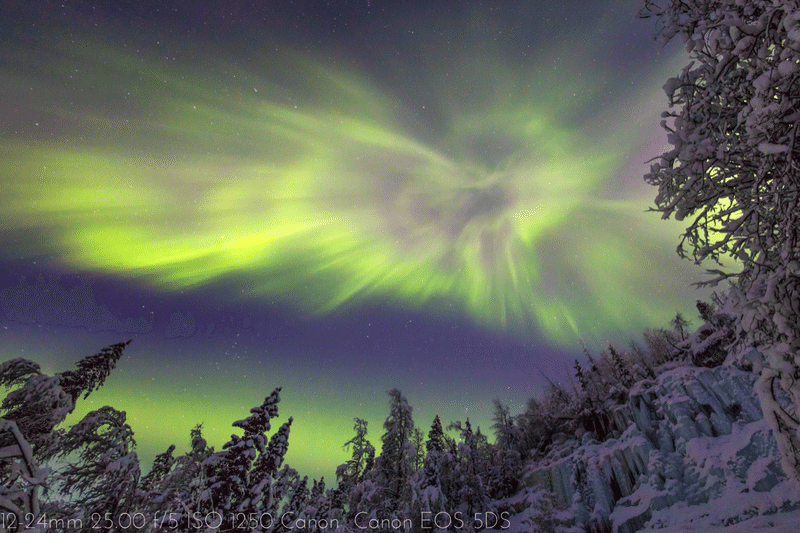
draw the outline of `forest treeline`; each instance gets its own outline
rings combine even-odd
[[[523,474],[527,465],[535,464],[566,441],[579,442],[588,431],[599,441],[619,436],[631,422],[627,399],[632,386],[678,364],[721,365],[732,334],[732,320],[717,304],[697,301],[702,325],[691,332],[691,323],[678,314],[667,329],[645,330],[642,344],[632,341],[625,350],[610,345],[595,358],[586,350],[587,362],[574,361],[574,377],[567,384],[550,381],[542,397],[529,400],[522,414],[511,414],[509,407],[495,399],[492,421],[494,443],[468,420],[444,424],[437,414],[428,427],[415,424],[410,404],[398,389],[388,391],[388,412],[377,447],[364,419],[355,418],[352,438],[344,444],[351,458],[335,470],[335,481],[329,488],[324,479],[310,480],[284,462],[293,418],[273,431],[272,422],[278,415],[281,388],[277,388],[245,418],[231,423],[238,433],[218,451],[206,442],[199,424],[189,432],[190,451],[176,457],[174,444],[156,458],[148,473],[143,476],[135,449],[134,432],[123,413],[108,405],[91,412],[69,429],[59,427],[77,403],[102,385],[131,341],[113,345],[78,362],[75,369],[48,377],[33,360],[13,359],[0,365],[0,383],[10,390],[0,406],[0,458],[2,525],[9,532],[38,527],[45,531],[335,531],[477,531],[488,527],[503,529],[518,510],[509,499],[524,489]],[[532,531],[553,528],[553,496],[541,491],[536,494],[538,512],[528,517]]]
[[[414,424],[411,407],[398,390],[389,391],[389,413],[382,431],[380,454],[370,441],[366,422],[356,419],[353,438],[345,444],[352,458],[336,470],[337,487],[328,488],[322,479],[311,482],[284,463],[292,419],[270,434],[280,398],[277,388],[245,418],[232,424],[240,433],[218,450],[208,446],[199,426],[190,431],[191,451],[176,458],[172,447],[157,457],[150,472],[142,477],[132,432],[123,413],[107,406],[92,412],[68,430],[58,427],[79,401],[101,386],[128,344],[121,342],[79,362],[75,370],[45,376],[37,363],[19,358],[0,364],[0,383],[11,389],[0,406],[0,530],[17,531],[35,527],[49,531],[148,531],[431,530],[479,530],[497,516],[501,529],[516,511],[510,496],[521,487],[525,466],[543,460],[571,439],[591,432],[599,440],[616,437],[629,423],[628,398],[633,387],[675,364],[732,365],[753,372],[760,407],[778,445],[785,474],[800,480],[800,165],[800,83],[800,13],[795,2],[783,0],[692,1],[645,0],[640,16],[654,21],[656,36],[664,44],[678,37],[690,56],[690,63],[664,85],[670,109],[661,114],[670,148],[652,161],[644,180],[658,189],[653,212],[687,222],[676,251],[698,264],[733,258],[741,269],[733,273],[714,267],[706,284],[728,283],[721,297],[697,304],[701,322],[696,330],[679,314],[667,329],[645,331],[644,346],[612,347],[576,366],[572,383],[550,383],[542,398],[530,400],[522,413],[515,415],[497,401],[493,418],[494,444],[466,421],[446,425],[436,418],[425,432]],[[526,529],[552,531],[546,495],[541,497]]]

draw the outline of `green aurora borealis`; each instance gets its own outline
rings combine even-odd
[[[617,72],[595,65],[598,48],[569,36],[554,38],[543,51],[511,57],[498,45],[463,37],[451,48],[397,74],[398,85],[339,52],[262,43],[245,57],[215,43],[194,43],[175,36],[171,52],[88,30],[16,46],[0,63],[5,115],[0,143],[0,225],[8,230],[2,259],[36,258],[49,268],[138,284],[154,294],[171,295],[224,286],[227,302],[270,302],[316,320],[374,305],[421,314],[442,322],[464,319],[495,336],[576,353],[581,340],[594,349],[666,323],[676,310],[691,309],[697,295],[686,286],[701,272],[674,255],[680,226],[645,212],[654,193],[641,182],[646,160],[662,151],[657,114],[666,104],[661,87],[671,64],[643,68],[636,86],[615,86]],[[343,460],[340,445],[350,438],[353,415],[372,419],[370,438],[377,444],[386,407],[383,391],[406,379],[417,387],[409,399],[422,414],[417,421],[426,431],[435,412],[457,412],[471,382],[449,383],[446,373],[418,380],[428,370],[414,362],[381,375],[382,362],[357,363],[341,355],[306,361],[294,353],[275,354],[268,386],[256,366],[230,388],[238,364],[222,363],[226,377],[207,387],[197,381],[213,370],[215,343],[181,339],[180,357],[164,357],[168,348],[141,336],[130,348],[117,373],[91,400],[116,405],[136,397],[140,401],[127,407],[135,431],[146,441],[148,413],[159,411],[159,441],[141,455],[156,454],[170,443],[185,444],[190,427],[203,420],[219,447],[236,421],[278,384],[283,385],[282,416],[294,415],[289,463],[332,478],[334,465],[300,456],[320,451]],[[482,383],[480,419],[486,420],[503,372],[515,373],[516,363],[492,361],[478,367],[499,369]],[[100,348],[102,343],[82,337],[67,363],[51,360],[53,372]],[[170,389],[146,384],[157,372],[165,372]],[[10,353],[22,348],[21,336],[5,344]],[[440,50],[429,34],[418,47]],[[301,422],[306,411],[316,429]],[[597,26],[621,24],[604,19]]]
[[[22,233],[35,228],[48,238],[24,244],[24,253],[53,254],[67,268],[140,278],[165,291],[186,289],[231,276],[237,278],[243,297],[280,299],[305,310],[322,313],[365,299],[381,298],[401,305],[451,307],[490,328],[521,333],[539,327],[551,343],[572,347],[578,338],[599,341],[667,317],[674,310],[655,305],[645,268],[654,261],[650,250],[669,249],[675,238],[675,226],[653,224],[644,200],[609,198],[605,191],[613,185],[637,130],[622,121],[604,135],[596,125],[563,125],[570,101],[536,94],[536,86],[469,104],[474,95],[450,95],[465,109],[449,110],[446,127],[434,144],[414,136],[407,124],[412,113],[352,73],[338,73],[287,53],[298,78],[311,81],[300,96],[290,99],[274,88],[275,82],[252,74],[224,74],[224,81],[179,74],[117,51],[86,44],[71,53],[94,78],[84,81],[105,103],[119,99],[105,115],[93,110],[47,109],[76,132],[75,137],[26,143],[6,139],[1,150],[9,182],[0,199],[4,224]],[[491,84],[515,87],[534,74],[493,70]],[[562,78],[557,85],[570,94],[581,89],[576,81]],[[103,86],[101,81],[121,78],[134,83]],[[498,94],[497,87],[463,92]],[[661,280],[666,286],[680,283],[676,278]],[[651,266],[663,274],[665,263]]]

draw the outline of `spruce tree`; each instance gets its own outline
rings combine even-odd
[[[288,434],[292,419],[290,418],[268,442],[266,433],[271,429],[271,419],[278,416],[279,393],[282,388],[278,387],[267,397],[261,405],[253,408],[249,417],[231,424],[244,430],[244,436],[231,435],[231,440],[223,446],[223,450],[209,457],[205,462],[207,468],[213,472],[209,481],[213,508],[224,516],[232,516],[233,512],[245,513],[258,512],[263,506],[262,500],[266,497],[270,505],[274,504],[270,490],[288,445]]]
[[[426,449],[428,453],[435,452],[441,453],[445,448],[444,436],[445,437],[441,421],[440,416],[436,414],[428,434],[428,439],[426,443]]]
[[[633,377],[630,371],[624,363],[620,355],[612,345],[609,345],[609,351],[611,355],[613,363],[621,384],[627,389],[633,385],[634,381]]]
[[[86,357],[77,363],[77,369],[59,374],[61,388],[72,397],[73,404],[82,393],[85,400],[91,392],[100,388],[123,354],[124,350],[132,341],[132,339],[125,342],[118,343],[104,348],[98,354]]]
[[[425,455],[424,440],[424,435],[421,429],[415,427],[412,434],[411,442],[415,451],[414,458],[413,471],[415,472],[421,468],[424,462]]]
[[[354,430],[356,434],[352,439],[342,446],[346,449],[352,449],[352,454],[351,459],[337,468],[337,477],[339,481],[339,485],[344,488],[352,487],[361,481],[365,473],[371,469],[373,458],[374,460],[375,449],[366,437],[368,430],[368,423],[365,419],[355,418]]]
[[[81,421],[70,428],[59,441],[58,452],[53,454],[52,458],[65,460],[65,464],[57,473],[55,479],[58,486],[72,495],[70,502],[64,505],[57,504],[46,511],[51,516],[82,516],[83,523],[90,523],[93,512],[102,517],[108,515],[114,522],[122,513],[134,510],[136,499],[136,490],[140,475],[140,468],[135,448],[134,432],[126,422],[126,414],[107,405],[87,414]]]
[[[589,392],[587,378],[586,378],[584,370],[577,359],[576,359],[574,363],[574,367],[576,372],[576,376],[578,380],[581,390],[584,396],[588,398]]]
[[[213,506],[208,489],[209,485],[209,475],[213,472],[205,461],[215,453],[213,447],[208,447],[202,435],[202,424],[197,424],[190,432],[191,449],[185,454],[175,459],[169,472],[162,479],[152,482],[149,488],[143,479],[142,487],[147,492],[140,495],[142,510],[148,509],[155,524],[160,518],[162,531],[169,531],[170,518],[185,524],[189,522],[193,513],[198,512],[202,515],[213,510]],[[165,455],[161,453],[154,463],[165,464],[159,458]]]
[[[42,462],[63,454],[64,450],[76,451],[80,444],[86,444],[85,450],[98,448],[90,442],[77,443],[75,433],[55,429],[75,408],[75,402],[82,391],[86,395],[101,386],[129,341],[104,349],[100,354],[86,358],[78,363],[78,370],[50,376],[43,374],[38,363],[20,358],[0,363],[0,385],[13,389],[5,396],[0,407],[0,480],[3,487],[0,507],[17,515],[19,524],[37,522],[41,511],[56,516],[79,512],[76,506],[42,508],[39,501],[39,488],[57,483],[46,469],[39,467]],[[104,476],[96,470],[85,470],[88,485],[76,487],[79,497],[95,505],[98,501],[93,486],[107,486],[109,494],[120,496],[119,506],[131,504],[140,470],[134,452],[121,453],[121,449],[128,445],[125,435],[117,434],[122,443],[119,447],[108,450],[103,459],[112,458],[109,467],[117,470],[117,485],[107,483],[115,474]],[[68,477],[76,466],[71,464],[63,470]],[[90,431],[82,422],[75,431]],[[86,439],[95,438],[87,433]],[[130,443],[134,442],[130,431]],[[116,418],[109,413],[109,419]]]
[[[699,314],[702,320],[708,322],[712,321],[715,309],[712,305],[708,303],[698,299],[696,302],[696,306]]]
[[[386,393],[390,396],[390,413],[384,424],[385,432],[381,438],[382,442],[382,450],[379,459],[380,480],[386,493],[390,509],[401,497],[402,489],[407,479],[413,471],[414,459],[415,454],[410,439],[413,433],[414,425],[412,417],[412,409],[406,399],[398,389],[392,389]]]
[[[176,447],[173,443],[165,452],[158,454],[154,460],[153,465],[150,471],[141,481],[141,486],[144,491],[148,490],[163,479],[168,474],[175,462],[175,459],[172,455]]]
[[[669,322],[675,332],[679,337],[681,342],[686,339],[688,329],[691,325],[691,321],[688,320],[683,317],[682,313],[677,312],[674,318]]]
[[[57,452],[53,431],[56,426],[65,420],[68,415],[74,411],[77,399],[82,393],[86,399],[91,392],[98,389],[104,382],[132,340],[103,348],[99,354],[86,357],[77,363],[77,369],[50,376],[41,373],[39,365],[35,362],[19,358],[4,362],[0,367],[0,384],[8,388],[19,387],[7,394],[0,406],[3,418],[14,421],[39,458],[44,454]],[[0,448],[14,441],[9,435],[3,434],[0,438]],[[44,448],[53,448],[50,452]]]
[[[521,444],[521,433],[519,428],[516,424],[513,416],[511,416],[509,407],[502,404],[498,398],[493,400],[494,408],[493,418],[492,419],[493,423],[492,427],[494,431],[496,440],[496,447],[503,449],[513,449],[518,451]]]
[[[298,479],[292,488],[292,494],[287,503],[281,510],[281,519],[278,520],[273,530],[276,533],[282,533],[292,531],[296,528],[296,521],[300,518],[304,518],[304,513],[310,494],[307,484],[308,480],[306,475],[302,479]]]

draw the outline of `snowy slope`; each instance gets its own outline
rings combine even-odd
[[[655,379],[640,382],[632,388],[629,399],[630,425],[619,438],[598,442],[590,432],[584,435],[581,442],[568,441],[553,449],[545,460],[530,465],[524,477],[526,485],[550,490],[555,494],[556,504],[566,511],[579,531],[626,533],[652,530],[665,531],[800,531],[800,485],[787,479],[781,468],[776,442],[761,414],[753,387],[754,375],[730,367],[704,368],[681,366],[665,372]]]

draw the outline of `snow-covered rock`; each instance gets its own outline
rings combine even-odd
[[[526,484],[555,492],[557,504],[570,509],[576,525],[592,533],[629,533],[666,527],[676,531],[706,531],[751,521],[754,528],[763,527],[759,523],[792,523],[800,517],[800,485],[787,479],[781,467],[776,441],[761,413],[754,389],[755,375],[730,367],[703,368],[680,366],[660,374],[656,379],[641,381],[631,389],[629,399],[630,424],[619,438],[598,442],[591,433],[585,433],[580,443],[575,440],[563,444],[544,460],[530,466],[524,477]]]

